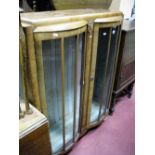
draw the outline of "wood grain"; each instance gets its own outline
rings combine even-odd
[[[39,111],[32,106],[31,105],[31,110],[32,108],[33,112],[31,115],[27,115],[19,121],[19,154],[22,155],[41,155],[45,154],[47,155],[51,155],[52,149],[51,151],[51,146],[49,137],[48,124],[46,117],[42,115]]]

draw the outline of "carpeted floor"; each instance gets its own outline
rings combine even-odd
[[[108,116],[106,120],[102,123],[102,125],[95,129],[91,131],[86,135],[75,145],[73,149],[70,153],[69,155],[134,155],[135,153],[135,94],[133,89],[133,94],[131,98],[130,99],[126,96],[119,99],[115,108],[115,111],[112,116]]]

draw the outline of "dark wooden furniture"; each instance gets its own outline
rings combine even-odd
[[[37,11],[49,11],[54,9],[54,7],[50,1],[51,0],[19,0],[19,5],[24,11],[25,12],[30,12],[34,11],[32,12]]]
[[[113,99],[111,104],[110,113],[114,111],[115,98],[123,91],[127,93],[129,98],[131,96],[132,92],[133,85],[135,80],[135,23],[134,19],[133,21],[124,20],[122,28],[122,34],[121,39],[120,50],[118,58],[117,70],[115,80],[113,92]]]

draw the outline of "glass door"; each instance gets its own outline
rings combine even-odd
[[[88,113],[89,117],[88,124],[93,125],[99,123],[108,112],[109,108],[109,103],[111,99],[111,90],[113,86],[113,82],[115,71],[115,66],[117,58],[119,41],[120,35],[121,25],[120,21],[118,22],[106,23],[100,22],[96,22],[94,25],[94,37],[93,41],[92,58],[91,62],[90,79],[89,93],[88,104],[89,104],[88,109]]]
[[[46,27],[36,28],[34,31],[34,37],[36,53],[37,67],[40,95],[41,102],[43,113],[47,115],[49,121],[50,135],[53,153],[65,151],[75,142],[79,134],[80,119],[81,106],[82,102],[83,84],[83,79],[84,61],[85,57],[84,56],[86,36],[86,26],[87,24],[84,20],[78,23],[67,23],[67,27],[64,23],[61,28],[61,24],[59,25]],[[75,25],[73,30],[72,25]]]

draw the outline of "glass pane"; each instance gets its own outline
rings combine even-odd
[[[42,50],[44,70],[45,86],[46,98],[47,106],[48,116],[50,131],[50,137],[52,145],[52,149],[54,153],[55,152],[60,149],[63,145],[62,132],[62,103],[61,84],[61,55],[60,44],[60,40],[47,40],[42,42]]]
[[[114,28],[113,27],[111,31],[110,31],[111,28],[100,28],[99,31],[98,48],[97,53],[96,68],[94,85],[94,89],[92,102],[91,115],[90,121],[92,122],[97,121],[97,119],[103,115],[106,110],[107,110],[110,97],[110,90],[112,87],[112,83],[114,68],[114,64],[116,56],[117,43],[118,27]],[[109,40],[110,35],[111,35],[110,47],[109,54],[108,52],[108,48]],[[100,105],[101,107],[101,113],[99,112],[100,110]],[[111,34],[109,34],[110,32],[111,32]]]
[[[78,131],[79,123],[80,102],[81,86],[81,82],[80,84],[81,79],[82,65],[82,60],[83,56],[82,55],[83,47],[84,43],[83,45],[84,39],[83,41],[84,36],[81,34],[79,37],[79,44],[77,45],[77,40],[77,36],[74,36],[65,38],[65,113],[66,111],[65,117],[66,137],[66,141],[67,143],[73,140],[73,130],[76,130],[75,131],[75,137]],[[76,96],[77,96],[76,101],[76,109],[75,126],[76,128],[74,129],[74,105],[75,89],[77,89],[76,92],[77,93]],[[76,59],[76,50],[78,45],[79,49],[78,54],[78,56]],[[76,77],[76,60],[77,60],[77,81],[75,81]]]
[[[78,89],[77,94],[78,92],[77,97],[77,106],[76,111],[77,109],[76,114],[76,130],[75,128],[76,133],[79,133],[80,128],[79,130],[80,125],[79,127],[80,123],[79,125],[80,121],[80,111],[81,113],[80,108],[82,107],[80,107],[82,102],[82,98],[83,88],[82,90],[83,84],[82,85],[83,81],[83,77],[84,61],[84,55],[85,39],[85,33],[81,33],[83,34],[80,34],[79,39],[79,47],[78,62],[78,81],[77,79],[78,83],[78,87],[77,87]]]
[[[62,123],[63,125],[62,118],[62,90],[61,60],[61,41],[62,40],[59,39],[55,40],[48,40],[42,41],[42,50],[44,70],[45,85],[46,99],[47,104],[48,116],[50,131],[50,135],[52,146],[53,153],[55,153],[61,149],[62,149],[63,145],[63,134],[62,132],[63,128]],[[65,98],[65,143],[66,145],[73,140],[74,120],[74,106],[75,92],[75,88],[77,88],[76,93],[77,93],[76,104],[76,120],[75,137],[78,132],[79,126],[79,118],[81,98],[81,83],[83,63],[84,36],[82,33],[79,37],[79,43],[78,45],[79,49],[78,54],[78,58],[76,58],[77,40],[77,36],[75,36],[64,38],[64,73],[65,73],[64,77],[65,89],[64,88]],[[77,84],[75,81],[76,64],[76,60],[78,60],[77,63],[78,68],[77,73]]]
[[[100,105],[103,104],[104,100],[103,101],[104,83],[105,72],[106,62],[108,48],[109,36],[110,28],[101,28],[99,31],[98,48],[97,52],[96,69],[95,74],[94,89],[92,102],[91,115],[90,121],[93,122],[97,120],[98,118]]]
[[[105,102],[102,108],[101,115],[105,112],[108,112],[105,110],[109,110],[107,109],[108,107],[110,96],[110,94],[109,94],[112,88],[112,79],[114,78],[113,75],[114,69],[114,65],[116,57],[117,47],[118,46],[117,43],[118,42],[117,37],[119,30],[118,32],[118,27],[114,28],[112,28],[111,37],[111,41],[110,45],[111,43],[110,49],[108,63],[107,71],[106,71],[104,91],[103,99]]]
[[[66,138],[66,142],[67,142],[73,138],[73,125],[74,107],[74,87],[75,73],[75,69],[76,45],[76,36],[71,37],[65,38],[64,42],[65,48],[65,116]]]

